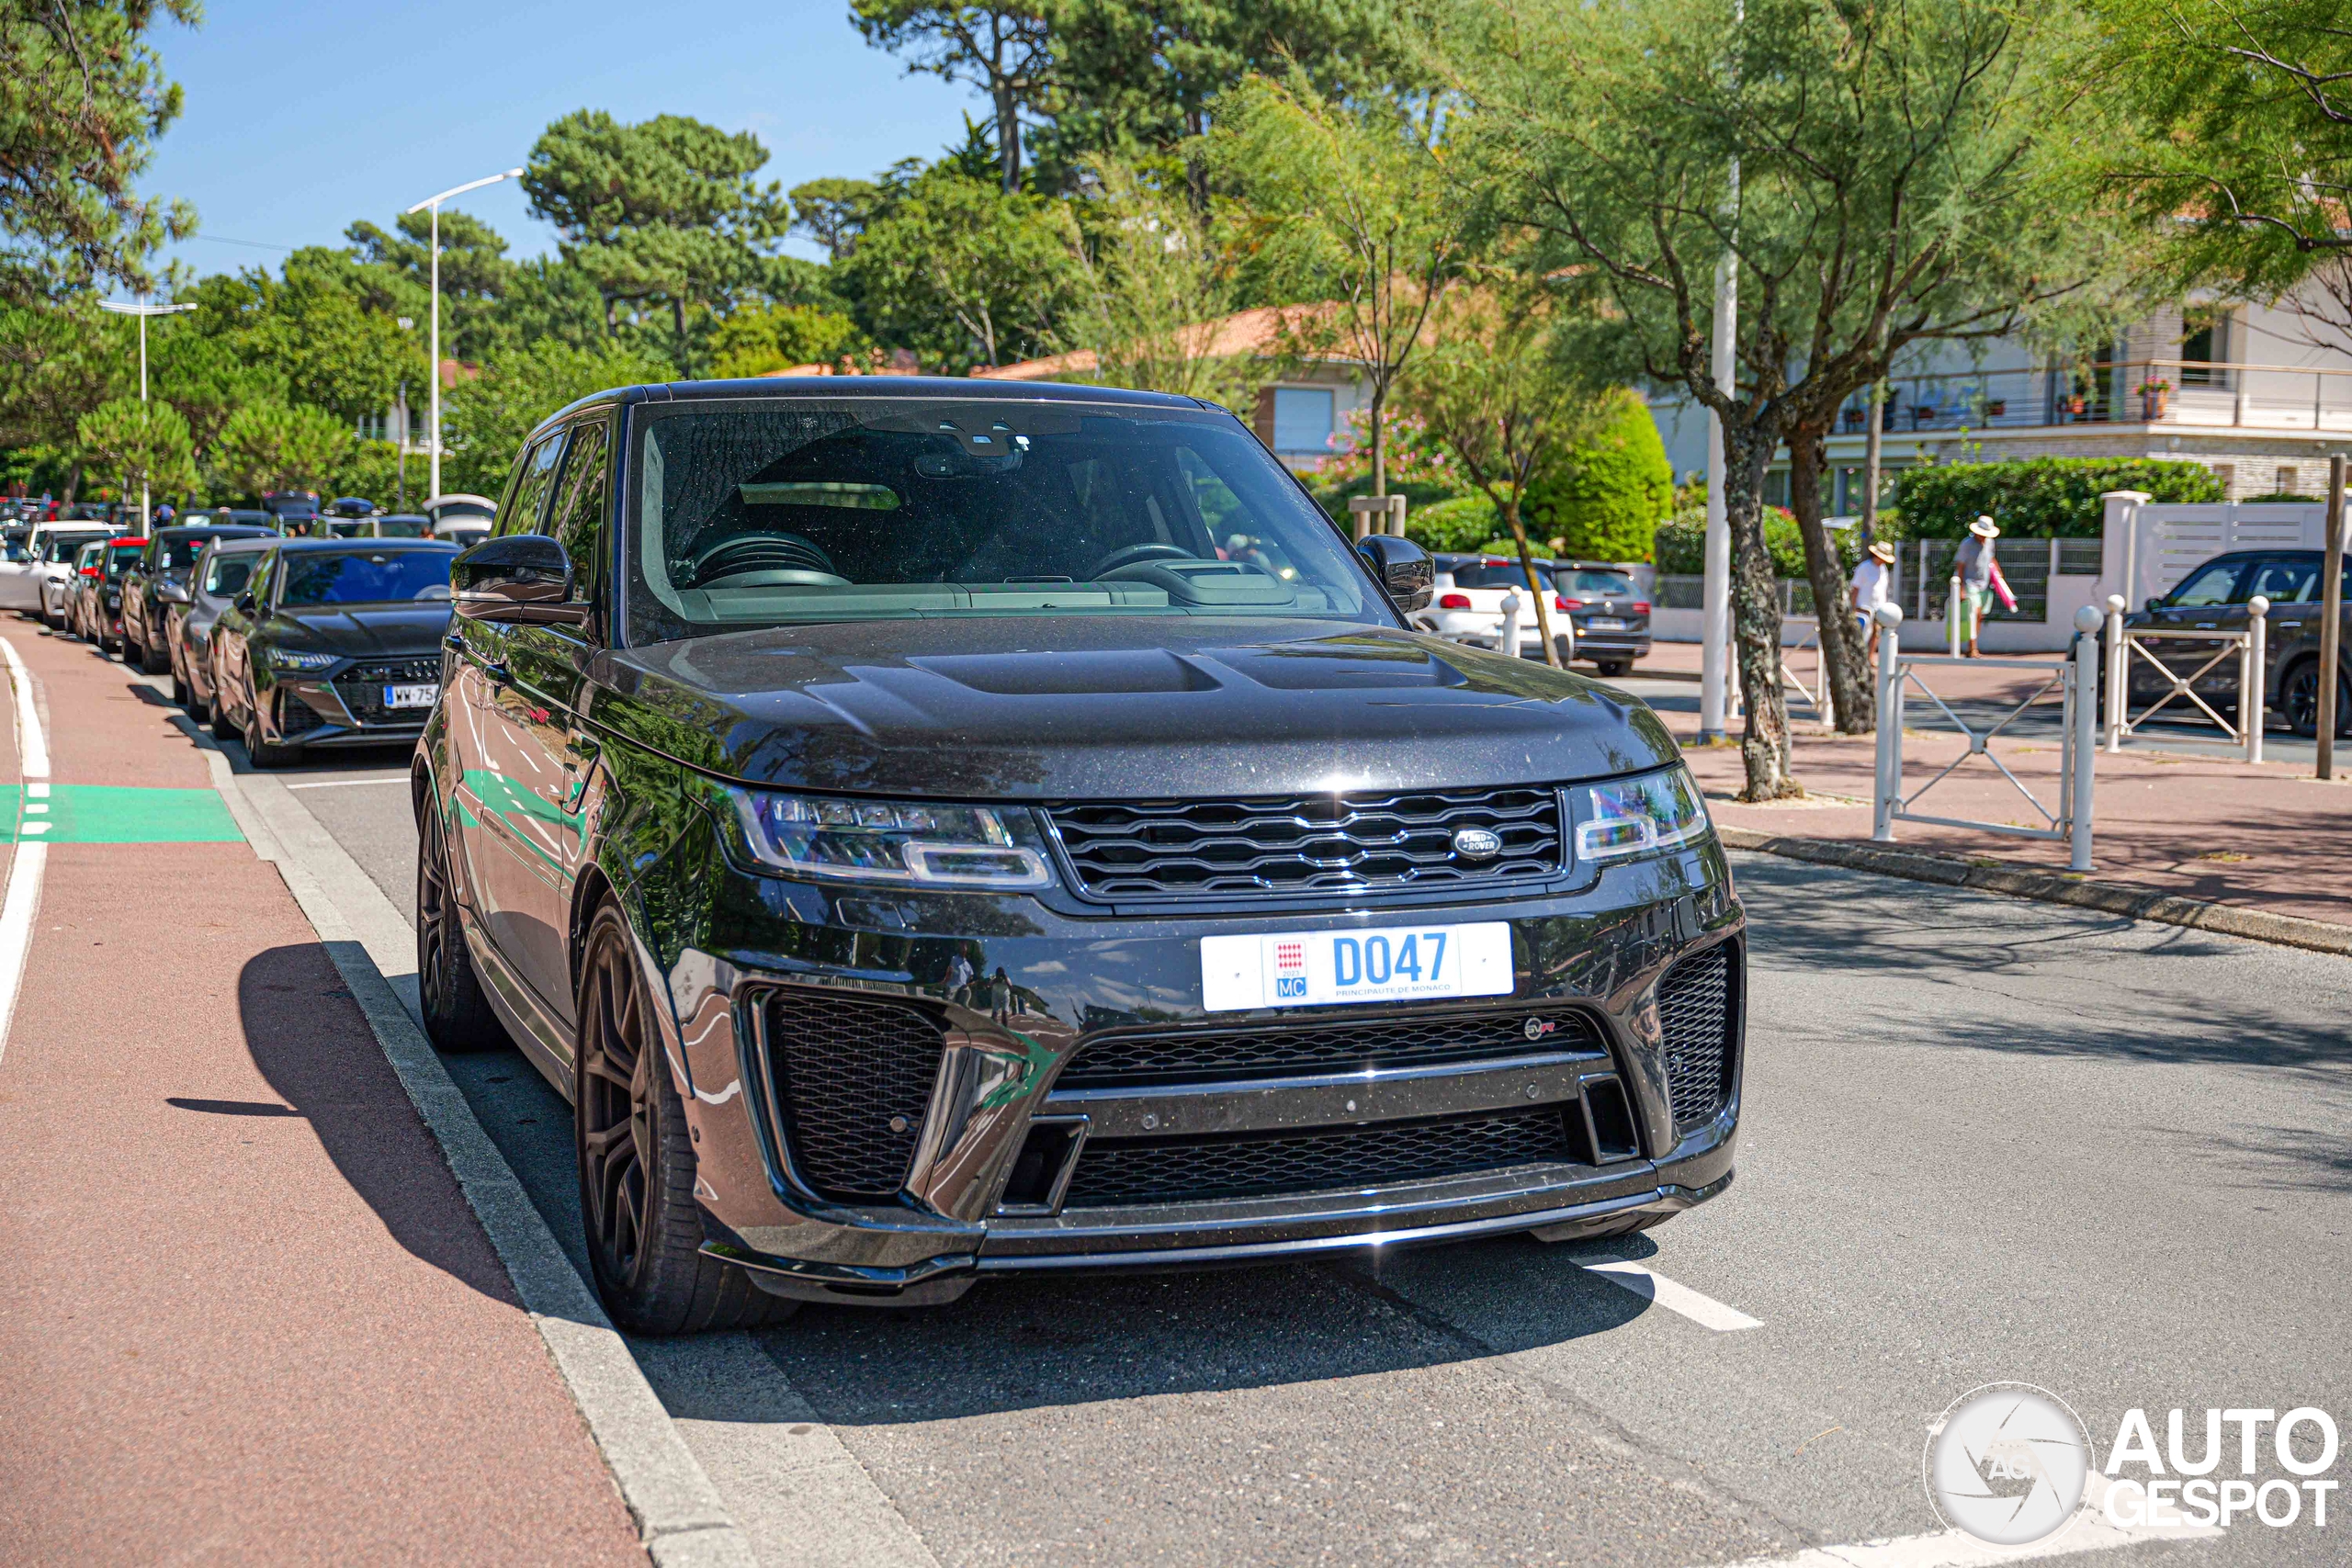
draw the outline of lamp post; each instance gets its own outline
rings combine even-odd
[[[405,462],[411,445],[411,435],[408,407],[406,400],[406,378],[402,377],[394,412],[398,424],[396,446],[398,481],[397,507],[405,513]],[[403,333],[413,329],[413,319],[403,316],[395,319]]]
[[[146,323],[149,317],[192,311],[198,308],[192,303],[154,306],[142,300],[139,302],[99,301],[101,309],[115,313],[135,316],[139,321],[140,364],[140,396],[143,412],[148,398],[148,376]],[[147,474],[142,468],[141,486],[141,532],[144,535],[150,525],[149,511],[150,498]]]
[[[525,171],[520,166],[466,183],[429,197],[406,209],[403,216],[428,209],[431,214],[430,267],[431,282],[431,306],[429,336],[430,404],[428,438],[430,475],[430,495],[440,495],[442,449],[440,411],[438,265],[438,217],[441,205],[454,197],[511,178],[519,178]]]

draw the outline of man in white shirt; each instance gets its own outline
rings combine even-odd
[[[1867,639],[1869,655],[1875,661],[1878,645],[1878,626],[1873,613],[1889,599],[1892,586],[1892,570],[1896,558],[1894,547],[1883,541],[1873,542],[1852,575],[1849,594],[1855,613],[1860,617],[1861,630]]]

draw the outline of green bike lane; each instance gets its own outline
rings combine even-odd
[[[46,780],[23,770],[11,685],[0,761],[0,857],[42,843],[41,884],[12,1019],[0,1046],[0,1560],[47,1562],[644,1562],[630,1515],[509,1279],[314,932],[272,865],[257,858],[155,694],[121,665],[13,618],[0,626],[33,684],[49,756]]]

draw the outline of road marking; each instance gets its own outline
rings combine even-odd
[[[1621,1259],[1604,1258],[1583,1262],[1581,1266],[1628,1291],[1717,1332],[1733,1332],[1762,1327],[1763,1322],[1657,1274],[1641,1264]]]
[[[2118,1527],[2109,1523],[2102,1513],[2109,1479],[2095,1471],[2087,1477],[2086,1500],[2074,1523],[2051,1538],[2024,1547],[1996,1547],[1957,1529],[1811,1549],[1782,1558],[1747,1560],[1728,1568],[1966,1568],[2107,1551],[2149,1541],[2211,1539],[2226,1533],[2218,1528],[2193,1524]]]
[[[18,842],[10,867],[5,898],[0,900],[0,1053],[4,1053],[29,952],[45,867],[47,844],[35,836],[32,842]],[[38,712],[32,679],[11,642],[0,637],[0,655],[5,657],[15,714],[20,774],[26,783],[25,796],[47,796],[50,755]],[[47,822],[18,822],[20,833],[37,835],[47,829]]]
[[[406,773],[379,777],[321,781],[297,784],[288,784],[285,786],[291,790],[298,790],[373,784],[405,784],[410,781]]]

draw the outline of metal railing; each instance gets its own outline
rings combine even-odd
[[[1968,722],[1925,682],[1920,668],[1971,663],[1952,657],[1904,654],[1900,649],[1901,608],[1890,604],[1874,612],[1881,629],[1878,679],[1878,727],[1873,802],[1873,840],[1894,843],[1894,822],[1908,820],[2070,844],[2070,870],[2092,871],[2093,787],[2097,715],[2092,694],[2097,689],[2098,611],[2085,605],[2075,615],[2076,633],[2071,658],[2055,661],[2002,660],[2002,669],[2047,672],[2042,684],[1992,724],[1981,728]],[[2063,741],[2058,807],[2052,812],[1991,749],[2006,729],[2053,689],[2061,693]],[[2046,826],[1985,822],[1924,813],[1912,809],[1919,798],[1977,756],[1984,758],[2032,807]],[[1905,793],[1903,754],[1905,709],[1911,688],[1935,705],[1968,739],[1968,750],[1913,792]]]
[[[1893,377],[1882,412],[1883,428],[1889,433],[1961,429],[1984,430],[2081,423],[2140,423],[2224,427],[2251,425],[2319,430],[2352,428],[2352,368],[2163,358]],[[1848,435],[1867,429],[1868,391],[1859,393],[1841,411],[1838,430]]]
[[[2177,699],[2183,697],[2244,750],[2246,762],[2261,762],[2266,714],[2267,622],[2270,601],[2258,594],[2247,603],[2248,622],[2245,629],[2186,628],[2161,626],[2126,627],[2122,622],[2127,603],[2120,593],[2107,599],[2106,633],[2108,659],[2104,745],[2109,752],[2119,751],[2122,741]],[[2193,689],[2195,685],[2234,655],[2237,662],[2237,723],[2232,724]],[[2129,712],[2132,660],[2135,656],[2160,675],[2167,689],[2135,718]],[[2185,675],[2161,657],[2162,645],[2176,642],[2212,644],[2215,651]],[[2198,657],[2193,651],[2182,659],[2183,664]],[[2186,705],[2175,716],[2189,716]]]

